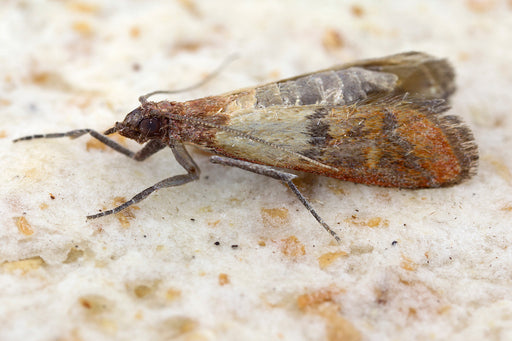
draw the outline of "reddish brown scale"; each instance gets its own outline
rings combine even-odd
[[[183,111],[179,114],[185,117],[199,120],[205,122],[205,126],[197,121],[174,121],[176,126],[171,129],[174,138],[179,141],[190,143],[209,148],[217,132],[217,128],[211,126],[222,126],[229,120],[229,116],[223,113],[225,107],[233,99],[223,96],[212,96],[204,98],[193,100],[182,103]]]
[[[337,172],[329,169],[312,169],[308,167],[308,171],[353,182],[389,187],[412,188],[422,188],[448,186],[458,183],[471,175],[475,170],[477,156],[476,147],[472,141],[472,137],[465,127],[460,127],[445,119],[439,114],[447,108],[440,108],[438,112],[431,113],[422,108],[409,107],[392,109],[384,108],[387,112],[392,111],[393,116],[396,120],[396,127],[385,127],[385,112],[376,105],[375,110],[368,118],[364,138],[365,142],[349,141],[351,145],[361,144],[365,145],[370,141],[375,141],[374,145],[361,149],[362,153],[353,152],[351,163],[342,163],[343,159],[337,153],[345,147],[340,143],[346,136],[333,135],[324,148],[325,153],[317,159],[323,163],[337,168]],[[395,138],[399,137],[399,142],[389,140],[390,136]],[[393,162],[382,164],[385,157]],[[337,126],[343,126],[346,122],[338,121]],[[299,165],[296,170],[304,170],[304,165]]]
[[[200,146],[204,146],[213,139],[217,129],[211,126],[223,125],[230,117],[220,113],[223,109],[231,100],[228,98],[220,96],[216,96],[185,102],[173,102],[169,101],[151,102],[146,102],[129,114],[122,123],[116,123],[116,129],[121,135],[134,140],[140,143],[144,143],[151,139],[157,139],[165,144],[169,143],[170,138],[176,141],[192,143]],[[145,119],[151,119],[158,122],[159,128],[157,133],[149,136],[143,132],[140,127],[141,123]],[[204,126],[199,122],[205,122]]]
[[[435,183],[443,184],[452,182],[457,179],[461,172],[461,166],[459,161],[454,152],[454,146],[451,145],[444,132],[441,128],[425,118],[423,120],[411,123],[409,127],[401,127],[398,131],[408,140],[412,142],[415,146],[413,154],[420,160],[421,165],[424,169],[429,171]],[[431,187],[426,178],[422,178],[417,182],[416,187]],[[384,184],[384,186],[393,186],[393,184]],[[432,155],[437,156],[432,159]],[[420,135],[416,132],[422,132]]]

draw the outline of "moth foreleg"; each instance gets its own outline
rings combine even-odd
[[[115,141],[100,133],[91,129],[79,129],[61,133],[37,134],[18,138],[12,141],[15,143],[21,141],[36,139],[56,138],[69,137],[73,139],[80,137],[86,134],[88,134],[114,150],[137,161],[143,161],[166,146],[166,145],[157,140],[153,140],[147,143],[142,149],[137,152],[134,152],[126,148]]]

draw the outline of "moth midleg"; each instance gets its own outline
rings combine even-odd
[[[176,175],[162,180],[140,192],[129,200],[118,206],[110,210],[96,214],[87,216],[87,219],[93,219],[117,213],[132,205],[137,203],[143,200],[156,190],[163,188],[180,186],[192,181],[199,180],[200,169],[181,143],[171,142],[170,147],[176,160],[187,172],[187,174]]]
[[[162,149],[166,146],[165,144],[158,140],[150,140],[144,147],[134,154],[132,158],[137,161],[143,161],[149,157]]]
[[[281,181],[289,187],[294,193],[305,207],[322,226],[325,230],[335,238],[338,243],[342,241],[337,234],[330,227],[317,213],[307,199],[302,194],[292,181],[297,175],[278,170],[270,166],[262,165],[231,158],[218,156],[213,156],[209,158],[212,163],[235,167],[258,174],[267,176]]]

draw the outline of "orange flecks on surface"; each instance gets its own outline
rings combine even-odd
[[[219,218],[218,220],[212,221],[208,221],[207,223],[209,227],[213,228],[217,227],[217,226],[221,221]]]
[[[195,41],[179,41],[174,44],[174,47],[172,53],[173,55],[179,52],[194,52],[200,49],[204,44],[203,42]]]
[[[95,97],[95,96],[92,92],[88,93],[82,91],[77,89],[70,86],[71,89],[76,91],[80,91],[78,95],[72,97],[67,99],[65,102],[71,106],[76,106],[82,109],[88,109],[93,101]]]
[[[192,340],[205,340],[204,336],[201,336],[201,334],[195,332],[198,328],[198,322],[195,320],[187,317],[181,316],[174,316],[167,319],[160,323],[159,327],[161,330],[165,330],[166,335],[173,335],[169,339]]]
[[[368,227],[372,227],[372,228],[381,226],[386,227],[390,226],[389,225],[389,221],[387,220],[383,220],[383,219],[379,217],[375,217],[367,220],[366,224]]]
[[[14,217],[14,220],[17,227],[19,231],[20,232],[24,235],[29,236],[33,234],[34,232],[33,228],[31,226],[28,222],[26,218],[23,216],[19,216],[21,217]]]
[[[31,179],[32,180],[38,180],[45,179],[47,175],[43,172],[42,172],[40,168],[37,168],[33,167],[35,168],[30,168],[25,170],[24,172],[24,176]]]
[[[12,101],[8,99],[4,98],[0,98],[0,105],[3,106],[8,106],[12,104]]]
[[[345,44],[344,40],[340,33],[333,29],[327,29],[324,33],[322,40],[322,44],[325,50],[330,51],[336,50],[342,48]]]
[[[56,89],[64,91],[69,91],[72,87],[59,73],[55,71],[35,70],[29,74],[28,82],[30,82],[38,86],[43,87]]]
[[[486,155],[486,156],[482,158],[487,162],[488,162],[494,167],[497,174],[502,178],[509,184],[512,184],[512,172],[502,160],[490,155]]]
[[[168,301],[173,301],[181,297],[181,290],[173,288],[169,288],[166,292],[165,297]]]
[[[340,314],[338,306],[332,303],[327,303],[320,306],[316,313],[321,316],[326,320],[326,332],[328,341],[337,341],[341,340],[346,341],[358,341],[362,340],[362,336],[360,332],[350,321],[346,319]]]
[[[153,292],[153,288],[146,285],[138,285],[134,287],[133,292],[137,298],[142,298],[146,297],[152,293]]]
[[[375,195],[376,199],[380,202],[391,202],[391,196],[389,191],[378,191]]]
[[[471,58],[471,54],[467,52],[463,51],[462,51],[458,53],[457,59],[461,62],[465,62],[470,60]]]
[[[418,264],[413,261],[409,258],[403,255],[402,256],[402,261],[400,265],[404,270],[410,271],[414,271],[418,268]]]
[[[312,308],[314,308],[322,303],[327,302],[332,302],[336,296],[342,294],[346,291],[343,289],[332,287],[324,288],[311,292],[300,295],[297,299],[297,304],[299,309],[303,311]]]
[[[322,255],[318,258],[320,269],[324,269],[334,262],[337,258],[344,257],[348,256],[348,253],[343,251],[339,251],[337,252],[329,252]]]
[[[70,264],[79,261],[83,256],[84,258],[85,253],[84,251],[80,249],[76,246],[71,248],[70,249],[66,258],[63,263],[66,264]]]
[[[273,70],[268,73],[268,79],[276,79],[280,77],[281,77],[281,72],[278,70]]]
[[[350,8],[351,13],[356,17],[362,17],[365,13],[365,11],[363,7],[359,5],[353,4]]]
[[[135,39],[136,37],[137,39],[140,35],[140,31],[141,32],[139,27],[137,26],[132,26],[130,29],[129,33],[131,37]]]
[[[374,292],[375,298],[376,303],[384,305],[388,303],[389,299],[389,291],[385,289],[381,288],[374,288]]]
[[[258,241],[258,246],[263,247],[267,246],[266,245],[266,242],[262,240]]]
[[[41,203],[39,206],[40,209],[43,210],[47,209],[48,208],[48,204],[44,203]]]
[[[92,295],[81,296],[78,300],[79,304],[86,310],[91,314],[94,315],[100,314],[110,310],[111,302],[104,297],[100,295],[96,295],[92,294]]]
[[[437,311],[438,314],[441,315],[445,314],[451,311],[452,307],[449,305],[445,305],[440,307],[439,308]]]
[[[327,185],[327,188],[334,194],[339,195],[343,195],[345,194],[345,190],[342,188],[344,187],[343,182],[337,181],[333,182],[329,181]]]
[[[49,79],[53,77],[53,75],[52,74],[48,72],[43,71],[41,72],[36,72],[31,74],[31,79],[34,84],[38,84],[39,85],[47,83]]]
[[[127,208],[123,210],[120,212],[116,213],[116,216],[118,220],[123,228],[126,228],[130,226],[130,224],[129,220],[135,218],[135,213],[134,215],[133,210],[138,210],[139,208],[138,206],[132,205]],[[123,197],[115,197],[113,201],[113,207],[116,207],[126,202],[126,199]]]
[[[510,212],[512,212],[512,203],[509,203],[500,208],[501,211]]]
[[[218,279],[219,285],[223,286],[230,283],[230,280],[228,275],[224,273],[220,273],[222,274],[219,274]]]
[[[260,208],[260,214],[262,219],[263,225],[267,228],[271,227],[274,228],[282,227],[284,225],[289,222],[289,213],[287,208]]]
[[[39,256],[35,257],[16,261],[2,263],[2,270],[9,272],[14,272],[18,271],[25,274],[30,271],[35,270],[41,267],[45,262]]]
[[[321,316],[325,320],[327,340],[331,341],[340,340],[357,341],[361,340],[361,335],[351,322],[345,319],[340,312],[340,306],[334,301],[335,297],[345,292],[343,289],[335,288],[326,288],[301,295],[297,298],[297,306],[301,311]]]
[[[302,256],[306,254],[305,247],[295,236],[291,236],[289,237],[281,240],[281,252],[286,256],[292,258],[296,258],[300,256]]]
[[[382,217],[375,217],[367,219],[361,219],[359,218],[355,215],[354,215],[350,218],[345,219],[346,222],[353,225],[358,226],[363,226],[372,228],[381,227],[388,227],[389,225],[389,220],[381,218]]]
[[[91,14],[96,13],[98,12],[100,8],[98,5],[89,3],[81,2],[68,2],[68,7],[72,10],[83,13],[87,13]]]
[[[355,255],[359,255],[371,253],[374,249],[375,248],[371,245],[365,244],[355,244],[350,246],[350,254]]]
[[[182,7],[186,9],[188,13],[196,17],[200,17],[201,15],[200,11],[199,11],[195,2],[191,0],[178,0]]]
[[[75,21],[72,25],[72,29],[83,36],[88,36],[92,35],[93,31],[93,30],[89,23],[85,21]]]
[[[417,320],[421,320],[424,316],[432,316],[438,314],[445,314],[450,308],[449,299],[443,289],[439,290],[429,282],[425,283],[421,281],[413,279],[408,274],[405,278],[399,275],[392,275],[390,276],[380,283],[376,283],[377,287],[374,288],[375,294],[375,302],[379,304],[397,308],[395,312],[396,318],[409,318]]]
[[[213,212],[213,210],[211,206],[209,205],[205,206],[200,207],[198,211],[201,213],[209,213]]]
[[[484,13],[489,11],[496,7],[496,1],[494,0],[466,0],[466,4],[469,9],[474,12],[479,13]]]
[[[7,135],[5,131],[6,130],[0,130],[0,138],[5,138]]]
[[[105,145],[105,144],[94,138],[90,138],[86,143],[86,150],[89,151],[92,149],[101,150],[113,150]],[[109,135],[109,138],[114,140],[120,144],[124,146],[126,146],[126,138],[122,136],[117,133],[113,133],[115,134]]]
[[[96,139],[92,138],[86,142],[86,150],[88,151],[91,149],[103,150],[107,150],[107,146],[103,143]]]
[[[11,75],[9,74],[7,74],[3,76],[4,80],[4,81],[6,84],[13,85],[13,79]],[[3,102],[3,99],[2,100]]]

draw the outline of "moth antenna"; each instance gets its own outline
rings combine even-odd
[[[149,97],[159,94],[172,94],[184,92],[192,90],[200,87],[204,85],[220,74],[230,63],[240,57],[235,53],[228,56],[213,72],[209,74],[202,80],[190,86],[181,89],[175,90],[157,90],[144,95],[139,97],[139,101],[142,105],[146,103]]]

